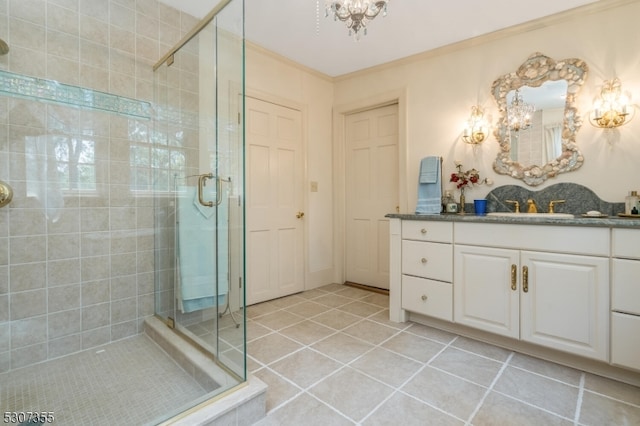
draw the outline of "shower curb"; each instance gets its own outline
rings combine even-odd
[[[212,398],[161,424],[165,425],[204,426],[228,425],[249,426],[266,416],[266,397],[267,385],[256,377],[250,375],[246,381],[235,388],[231,387],[236,380],[220,370],[214,361],[196,349],[166,326],[161,320],[155,317],[145,319],[144,329],[146,334],[168,354],[179,365],[209,392],[221,387],[230,389],[221,395]]]

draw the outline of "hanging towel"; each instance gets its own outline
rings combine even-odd
[[[212,207],[203,206],[199,201],[196,187],[180,187],[178,193],[178,270],[179,304],[182,312],[186,313],[208,308],[226,303],[226,296],[228,292],[228,203],[223,195],[220,205]],[[208,200],[216,200],[215,185],[211,183],[204,187],[203,199]]]
[[[440,214],[442,207],[441,161],[441,157],[435,156],[432,156],[421,159],[418,183],[418,196],[416,210],[416,214]]]
[[[419,183],[437,183],[440,172],[440,157],[430,156],[431,157],[426,157],[421,160],[420,169]]]

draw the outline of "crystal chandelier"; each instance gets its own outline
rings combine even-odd
[[[358,41],[360,37],[361,29],[365,36],[367,33],[367,23],[375,18],[381,11],[386,17],[388,0],[326,0],[325,14],[328,18],[330,12],[334,15],[334,20],[339,20],[345,23],[349,31],[349,35],[354,35]]]
[[[519,89],[516,89],[511,105],[508,108],[507,115],[510,129],[517,132],[519,131],[528,129],[531,125],[531,121],[535,108],[532,104],[528,104],[524,102],[522,96],[519,91]]]

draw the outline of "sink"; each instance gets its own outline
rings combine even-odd
[[[529,219],[542,218],[565,219],[573,219],[575,215],[566,213],[525,213],[503,212],[491,212],[486,214],[487,216],[498,217],[512,218]]]

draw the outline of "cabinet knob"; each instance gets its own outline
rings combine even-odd
[[[423,235],[427,233],[427,231],[424,227],[423,229],[422,227],[421,232]]]
[[[422,264],[426,264],[427,263],[427,259],[426,258],[422,258],[421,261]]]
[[[422,295],[421,298],[422,301],[426,301],[428,298],[428,296],[426,295]]]

